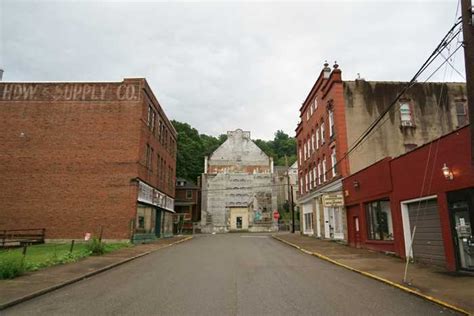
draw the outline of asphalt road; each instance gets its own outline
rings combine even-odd
[[[2,311],[2,315],[270,315],[452,315],[450,311],[379,282],[302,253],[265,235],[226,234],[200,236],[192,240],[156,252],[98,275]]]

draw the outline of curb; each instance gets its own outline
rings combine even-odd
[[[411,294],[417,296],[441,306],[448,308],[457,312],[462,313],[466,315],[471,315],[471,313],[461,308],[440,300],[428,295],[423,294],[407,287],[389,280],[383,278],[378,276],[349,266],[341,263],[328,257],[316,252],[311,252],[297,245],[280,238],[274,235],[272,235],[273,238],[281,242],[297,249],[301,251],[306,254],[314,256],[331,263],[349,270],[371,278],[376,280],[382,282]]]
[[[164,245],[164,246],[154,250],[145,252],[137,255],[109,265],[99,269],[87,273],[69,280],[49,287],[29,294],[6,303],[0,305],[0,311],[31,299],[45,294],[77,282],[95,275],[106,271],[126,263],[162,249],[187,241],[193,238],[193,236],[189,236],[173,243]]]

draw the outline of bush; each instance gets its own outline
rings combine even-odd
[[[99,239],[94,237],[94,238],[91,239],[87,245],[87,249],[89,250],[92,255],[101,255],[105,253],[105,250],[106,252],[105,246]]]
[[[18,256],[10,256],[3,258],[0,262],[0,279],[11,279],[22,274],[25,271],[22,258]]]

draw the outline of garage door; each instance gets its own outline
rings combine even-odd
[[[430,264],[445,267],[445,254],[438,208],[437,201],[436,199],[432,199],[419,202],[410,203],[408,206],[411,234],[416,223],[417,226],[412,248],[415,262]]]

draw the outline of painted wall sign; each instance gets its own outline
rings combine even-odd
[[[0,101],[91,101],[104,101],[108,100],[131,101],[136,101],[140,100],[140,88],[139,84],[122,84],[100,83],[45,83],[41,84],[25,83],[5,83],[0,85]]]

